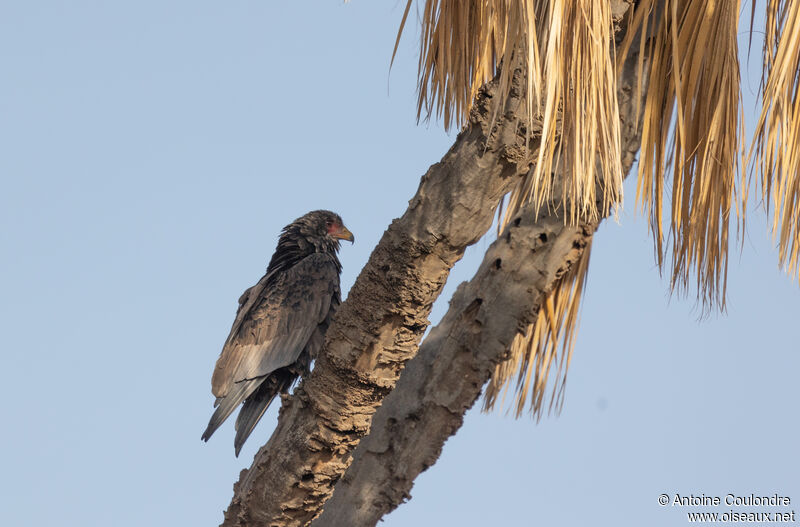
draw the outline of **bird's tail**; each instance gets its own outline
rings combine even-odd
[[[263,376],[259,378],[243,381],[234,385],[229,393],[224,397],[217,399],[218,405],[209,422],[208,425],[201,438],[204,441],[208,441],[211,436],[231,414],[241,402],[251,395],[259,386],[264,380]]]
[[[246,400],[236,420],[236,434],[234,442],[236,456],[238,456],[243,445],[275,397],[279,393],[288,391],[297,376],[281,369],[275,372],[252,393]]]

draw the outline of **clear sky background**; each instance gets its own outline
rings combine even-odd
[[[274,428],[277,407],[270,409],[237,460],[233,454],[233,422],[226,423],[206,445],[199,438],[212,411],[210,373],[232,322],[240,293],[261,277],[283,225],[314,208],[338,211],[357,238],[341,250],[343,291],[347,291],[389,222],[403,213],[427,167],[441,158],[456,137],[435,124],[415,124],[416,24],[412,19],[390,75],[389,61],[404,2],[178,1],[0,1],[0,328],[4,379],[0,460],[0,511],[7,526],[217,525],[231,497],[233,483]],[[692,302],[670,297],[654,263],[645,220],[633,212],[633,185],[619,223],[605,222],[596,236],[579,337],[569,376],[564,412],[539,422],[473,410],[436,465],[419,477],[410,501],[386,518],[386,526],[453,525],[674,526],[686,523],[685,509],[658,506],[658,494],[774,494],[789,496],[800,513],[800,477],[798,399],[800,288],[779,270],[762,211],[752,206],[742,255],[731,255],[728,314],[699,322]],[[473,247],[454,270],[431,319],[438,321],[456,284],[471,277],[492,236]],[[758,87],[759,37],[744,87],[748,108]]]

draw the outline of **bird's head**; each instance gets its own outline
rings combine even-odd
[[[291,267],[304,258],[314,253],[326,253],[332,255],[337,266],[341,270],[340,265],[336,256],[341,240],[354,241],[354,236],[344,225],[340,216],[330,211],[322,210],[316,210],[306,214],[285,227],[280,235],[277,247],[266,270],[272,281],[282,271]]]
[[[325,210],[317,210],[308,213],[295,221],[292,225],[296,226],[299,234],[304,237],[318,247],[334,247],[338,249],[339,243],[343,239],[354,243],[354,236],[344,225],[340,216],[333,212]]]

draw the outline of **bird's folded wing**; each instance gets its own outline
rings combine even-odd
[[[235,383],[265,375],[281,367],[287,366],[297,360],[315,329],[328,315],[333,297],[339,293],[338,269],[332,257],[323,253],[315,253],[303,259],[267,287],[265,277],[252,288],[240,308],[230,334],[218,359],[212,378],[212,393],[218,397],[225,397]]]

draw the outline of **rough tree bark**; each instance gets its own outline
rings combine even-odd
[[[386,514],[408,499],[415,478],[439,459],[445,441],[461,427],[465,413],[474,403],[498,362],[504,358],[515,335],[535,319],[539,309],[556,282],[579,257],[600,221],[573,226],[565,225],[559,203],[552,203],[535,219],[531,205],[519,213],[487,251],[480,267],[473,279],[459,286],[441,323],[432,330],[373,419],[371,432],[356,449],[352,463],[312,527],[348,526],[353,527],[373,526]],[[619,92],[623,170],[629,172],[639,148],[641,128],[636,121],[637,56],[631,55],[622,74]],[[563,181],[563,173],[555,176]]]
[[[374,412],[394,386],[406,362],[416,354],[432,305],[441,291],[452,266],[461,258],[466,247],[479,239],[488,230],[500,200],[528,170],[530,153],[525,147],[525,130],[518,125],[525,110],[520,88],[524,80],[515,74],[515,90],[490,131],[491,84],[480,93],[466,129],[460,134],[451,150],[422,177],[421,183],[405,214],[390,225],[336,315],[327,333],[325,347],[312,372],[282,405],[277,426],[268,443],[259,450],[250,469],[242,471],[222,526],[283,526],[306,525],[316,516],[350,462],[350,453],[368,430]]]

